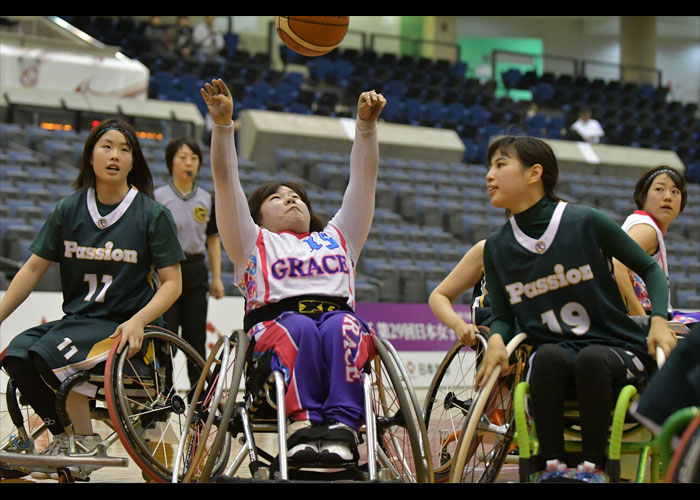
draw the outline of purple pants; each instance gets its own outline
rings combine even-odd
[[[357,430],[364,424],[364,395],[361,377],[362,369],[367,361],[375,355],[373,332],[364,322],[351,313],[341,311],[324,313],[318,320],[293,312],[285,312],[274,320],[261,322],[251,329],[250,334],[255,340],[254,357],[273,350],[272,369],[282,371],[286,385],[285,403],[287,415],[291,421],[306,420],[319,423],[331,419],[345,424]]]

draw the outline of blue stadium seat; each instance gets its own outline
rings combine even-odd
[[[522,78],[522,74],[520,70],[516,68],[512,68],[501,73],[502,82],[508,90],[515,89],[519,88],[520,81]]]
[[[547,83],[539,82],[530,89],[532,93],[532,100],[536,103],[540,105],[547,105],[553,102],[555,90],[552,85]]]

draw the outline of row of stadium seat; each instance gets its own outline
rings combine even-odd
[[[506,89],[532,90],[533,100],[515,103],[508,98],[496,98],[496,80],[484,82],[466,76],[468,68],[466,63],[355,49],[338,49],[325,56],[314,58],[299,56],[280,44],[276,48],[285,64],[306,65],[308,79],[295,72],[290,75],[271,68],[269,53],[249,53],[239,47],[237,33],[226,33],[226,46],[219,58],[205,60],[156,55],[146,49],[126,51],[130,57],[141,59],[152,71],[150,95],[155,98],[195,102],[206,113],[198,91],[204,81],[213,77],[222,77],[228,82],[237,101],[236,113],[246,109],[268,109],[305,114],[314,113],[335,116],[352,116],[353,102],[361,91],[371,87],[384,92],[390,100],[383,114],[384,120],[418,125],[454,128],[469,147],[464,162],[474,162],[484,146],[484,138],[492,133],[517,132],[539,137],[562,138],[562,130],[575,120],[578,110],[584,106],[591,107],[606,130],[605,142],[628,146],[675,150],[687,166],[692,164],[691,173],[700,175],[700,153],[697,103],[668,102],[668,88],[572,75],[510,69],[499,76]],[[101,40],[127,42],[128,37],[140,36],[144,25],[126,16],[67,16],[67,20]],[[523,107],[534,104],[540,106],[539,121],[554,118],[550,124],[531,123]]]
[[[491,207],[482,189],[486,170],[482,164],[449,163],[397,158],[381,158],[377,208],[371,234],[359,263],[358,294],[362,299],[392,301],[422,301],[469,247],[504,222],[504,215]],[[75,176],[78,157],[65,161],[51,160],[47,146],[53,142],[78,143],[85,139],[82,134],[37,130],[33,127],[1,124],[0,131],[0,249],[3,255],[24,261],[29,244],[57,200],[71,192],[70,184]],[[281,149],[277,153],[277,172],[266,172],[241,159],[241,179],[247,193],[262,182],[282,177],[305,184],[316,211],[328,220],[340,206],[345,182],[336,182],[342,172],[347,173],[349,154]],[[700,269],[700,253],[697,221],[700,217],[700,185],[689,184],[690,202],[686,210],[671,226],[669,259],[679,295],[674,303],[692,304],[700,290],[697,286]],[[620,222],[623,215],[633,209],[630,200],[634,180],[623,178],[571,174],[563,175],[559,185],[564,196],[572,200],[597,205]],[[163,162],[165,142],[142,141],[142,147],[149,160],[157,185],[167,182],[168,174]],[[199,182],[207,189],[213,190],[208,163],[208,147],[203,145],[204,160]],[[223,259],[228,294],[236,293],[231,280],[232,268],[229,259]],[[619,204],[606,205],[611,199]],[[325,177],[326,170],[334,174]]]

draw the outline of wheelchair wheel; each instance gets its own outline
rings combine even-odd
[[[450,348],[437,370],[429,387],[424,405],[423,415],[430,445],[435,478],[436,482],[448,481],[452,463],[460,433],[465,424],[474,395],[474,380],[480,360],[485,350],[487,341],[483,335],[477,335],[477,343],[473,346],[466,346],[458,341]]]
[[[129,359],[127,348],[117,355],[118,342],[114,343],[106,364],[104,380],[106,405],[115,430],[126,451],[147,476],[158,482],[170,481],[173,473],[172,465],[176,448],[182,434],[187,432],[185,416],[193,398],[187,371],[187,365],[201,373],[205,361],[186,341],[164,329],[148,325],[145,329],[141,351]]]
[[[179,475],[180,465],[178,462],[178,477],[184,482],[206,482],[212,477],[218,475],[226,464],[231,448],[231,435],[229,431],[229,423],[232,418],[244,367],[247,347],[247,337],[245,332],[238,330],[229,338],[220,338],[209,356],[193,397],[199,403],[191,408],[188,414],[186,424],[190,434],[181,439],[178,456],[182,461],[183,473]]]
[[[495,481],[507,457],[512,452],[515,429],[513,401],[513,391],[521,379],[527,357],[527,346],[516,350],[507,371],[492,378],[489,383],[475,395],[474,400],[463,426],[457,443],[450,476],[450,482],[482,483]],[[516,345],[521,341],[517,338]]]
[[[429,456],[429,445],[419,405],[416,400],[415,394],[401,363],[392,347],[379,339],[375,339],[378,357],[374,359],[373,402],[379,448],[378,453],[379,462],[384,466],[393,480],[408,482],[433,482],[432,462]]]
[[[667,471],[666,481],[677,483],[695,483],[700,482],[700,415],[697,415],[690,423],[682,435]]]

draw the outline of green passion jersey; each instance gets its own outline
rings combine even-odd
[[[59,201],[30,247],[30,251],[40,257],[59,263],[63,298],[63,310],[65,314],[110,319],[121,322],[127,320],[147,304],[154,295],[158,285],[156,270],[172,265],[184,259],[174,222],[168,209],[132,187],[122,201],[115,205],[103,205],[97,199],[93,188],[76,193]]]
[[[645,279],[653,296],[654,314],[666,316],[667,291],[663,272],[653,260],[607,216],[590,207],[573,205],[544,199],[512,219],[488,238],[484,253],[485,274],[490,297],[493,320],[490,333],[500,333],[506,342],[512,337],[516,320],[520,330],[526,332],[535,345],[556,342],[577,350],[594,343],[627,347],[642,355],[647,353],[645,332],[626,314],[626,307],[612,272],[612,256],[618,259]]]

